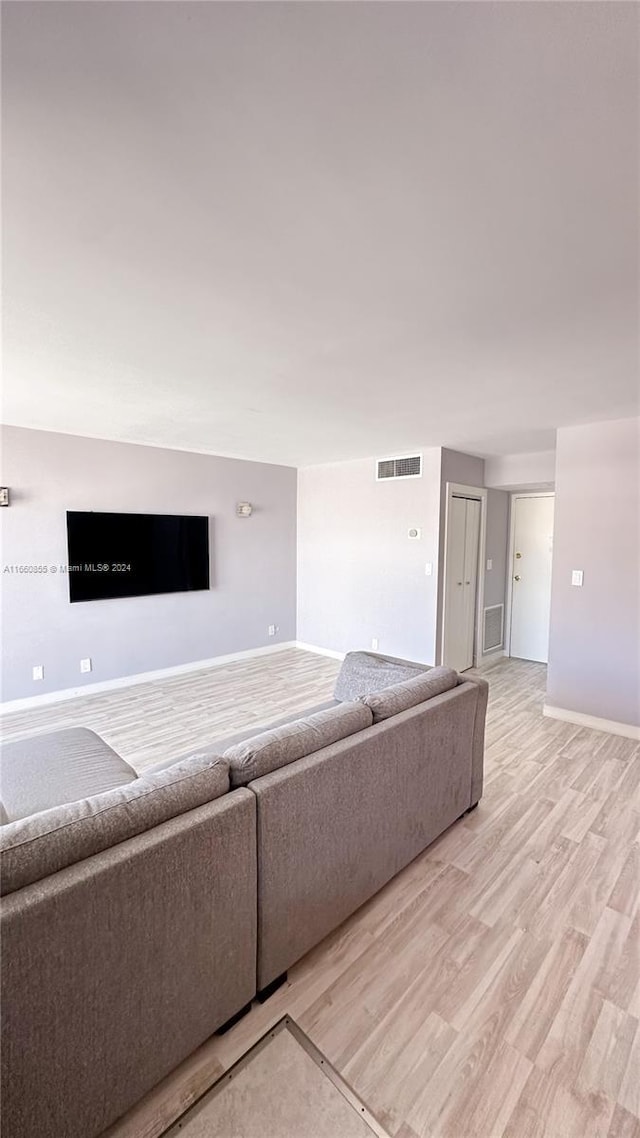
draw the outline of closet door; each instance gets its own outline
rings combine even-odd
[[[463,584],[464,606],[464,627],[465,631],[464,650],[464,667],[459,670],[472,667],[475,635],[479,537],[480,529],[480,515],[481,505],[479,500],[466,499],[465,535],[465,551]]]
[[[456,496],[451,499],[448,516],[446,586],[446,604],[443,655],[443,663],[459,671],[463,671],[473,666],[473,652],[474,648],[480,519],[481,501]]]

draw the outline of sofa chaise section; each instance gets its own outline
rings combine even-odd
[[[0,797],[2,804],[4,823],[17,820],[51,808],[127,785],[137,779],[136,771],[98,735],[88,728],[75,726],[0,744]]]

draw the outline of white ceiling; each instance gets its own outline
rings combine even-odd
[[[638,414],[638,6],[618,3],[22,3],[4,3],[4,151],[5,421],[22,425],[295,464],[398,452],[433,443],[487,455],[553,448],[556,426]]]

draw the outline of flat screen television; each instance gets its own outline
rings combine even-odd
[[[149,514],[67,511],[69,602],[76,602],[209,589],[209,553],[208,518],[204,516],[184,516]]]

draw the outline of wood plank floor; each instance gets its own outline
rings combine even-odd
[[[640,863],[640,743],[542,718],[545,667],[510,659],[485,672],[490,684],[485,794],[476,812],[457,824],[290,972],[288,984],[222,1038],[213,1038],[109,1132],[109,1138],[154,1138],[282,1015],[289,1012],[396,1138],[640,1138],[640,912],[638,886]],[[3,727],[11,735],[73,722],[92,725],[138,767],[209,741],[217,733],[329,697],[337,662],[288,649],[281,654],[32,712],[6,717]]]
[[[138,771],[163,760],[210,744],[215,738],[278,718],[289,712],[331,698],[339,661],[295,649],[284,649],[275,653],[160,680],[137,684],[129,688],[78,697],[72,700],[8,714],[0,718],[0,733],[4,741],[69,726],[87,726],[96,731]]]

